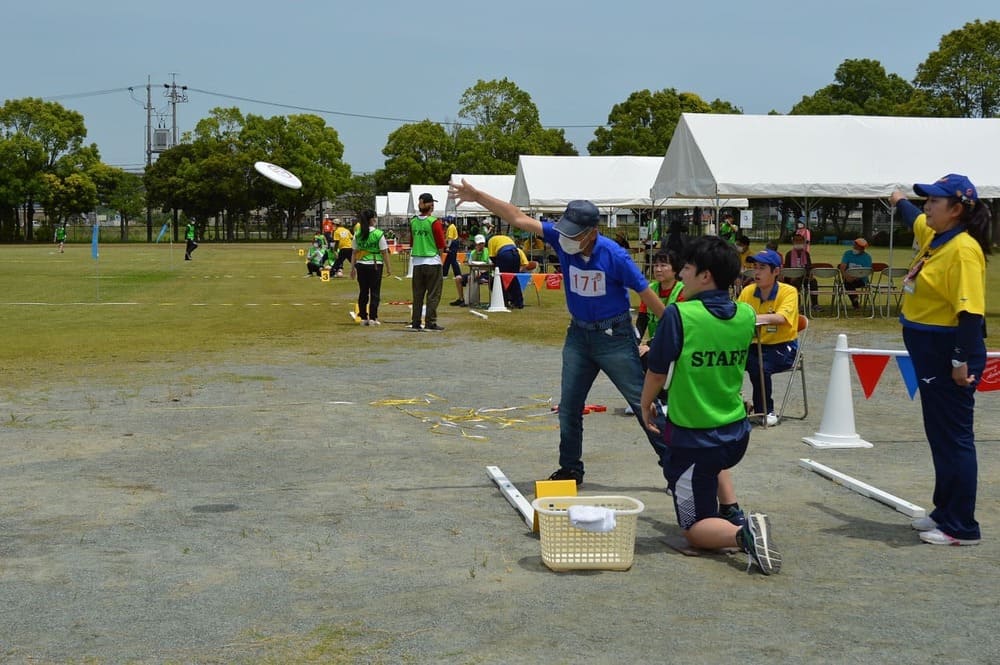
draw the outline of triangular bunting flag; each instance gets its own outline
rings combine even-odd
[[[522,291],[526,288],[532,276],[528,273],[517,273],[517,278]]]
[[[866,399],[870,399],[890,358],[890,355],[875,355],[860,354],[851,356],[854,363]]]
[[[977,386],[977,391],[987,391],[1000,390],[1000,358],[988,358],[980,380]]]
[[[500,273],[502,286],[505,289],[509,288],[510,284],[515,277],[515,273]]]
[[[895,356],[901,375],[908,390],[911,401],[914,397],[918,387],[918,382],[912,362],[909,356],[904,356]]]
[[[545,285],[546,275],[539,273],[531,273],[531,278],[536,290],[540,291]]]
[[[560,273],[554,273],[545,275],[546,283],[546,288],[550,290],[557,290],[561,288],[562,284],[563,275]]]

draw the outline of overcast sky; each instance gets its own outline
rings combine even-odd
[[[0,50],[2,98],[43,97],[83,113],[90,142],[96,142],[105,163],[139,168],[145,160],[145,85],[150,77],[157,112],[169,111],[163,83],[188,85],[187,102],[178,106],[178,129],[188,131],[213,108],[234,106],[264,117],[314,111],[337,130],[345,147],[345,160],[355,172],[381,168],[387,135],[406,121],[456,121],[460,96],[477,81],[507,77],[533,98],[544,126],[562,126],[581,155],[612,107],[637,90],[671,88],[731,102],[747,113],[788,112],[797,101],[832,82],[835,69],[846,59],[871,58],[909,81],[943,35],[972,20],[1000,20],[1000,2],[979,0],[951,3],[922,0],[730,1],[677,3],[666,0],[623,0],[601,3],[561,0],[450,3],[379,0],[178,1],[153,3],[140,0],[40,0],[6,3]]]

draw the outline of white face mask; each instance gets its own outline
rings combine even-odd
[[[564,236],[560,235],[559,240],[559,245],[566,254],[574,255],[580,253],[582,248],[582,241],[577,240]]]

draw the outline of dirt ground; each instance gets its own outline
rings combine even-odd
[[[1000,462],[997,393],[981,394],[977,414],[980,472],[979,516],[985,537],[980,547],[946,548],[921,545],[906,516],[799,467],[799,458],[813,459],[929,509],[933,474],[918,409],[891,365],[870,402],[852,377],[858,430],[874,449],[816,451],[800,441],[820,426],[834,337],[814,336],[809,361],[810,415],[752,435],[750,451],[734,473],[742,505],[768,513],[785,560],[779,576],[746,573],[746,555],[682,556],[662,541],[680,534],[649,445],[608,380],[600,378],[589,398],[610,408],[585,417],[586,494],[624,494],[644,501],[632,570],[554,573],[541,563],[539,542],[487,477],[486,465],[498,465],[530,500],[536,480],[556,469],[557,427],[548,405],[558,400],[559,349],[515,347],[504,342],[402,332],[397,325],[366,331],[374,339],[362,367],[337,367],[280,350],[266,363],[248,364],[235,354],[206,367],[151,363],[137,370],[128,385],[98,385],[81,379],[0,397],[0,661],[14,663],[222,663],[241,662],[448,663],[996,663],[1000,658],[997,606],[1000,595]],[[898,336],[850,342],[901,348]]]

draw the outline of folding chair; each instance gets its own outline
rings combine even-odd
[[[783,267],[780,274],[782,281],[789,283],[796,282],[799,293],[799,306],[800,312],[806,311],[808,299],[807,294],[808,288],[808,281],[806,278],[806,269],[802,267]]]
[[[885,303],[885,307],[883,313],[883,317],[888,317],[890,312],[890,303],[894,298],[896,311],[899,312],[901,300],[903,293],[902,285],[903,279],[908,273],[908,269],[904,267],[895,268],[891,267],[887,267],[880,271],[877,281],[873,287],[873,298],[875,298],[877,304],[884,295]]]
[[[732,286],[731,292],[734,299],[737,299],[743,288],[754,281],[755,272],[753,268],[742,269],[739,276]]]
[[[846,281],[842,278],[841,301],[846,317],[849,310],[843,301],[843,297],[847,296],[852,303],[854,299],[859,299],[859,308],[864,309],[870,309],[872,314],[866,318],[875,318],[875,301],[871,288],[871,283],[873,276],[873,272],[872,268],[847,268],[844,272],[844,277],[854,280],[864,279],[866,281],[861,285],[849,286]]]
[[[777,414],[779,422],[784,418],[803,420],[807,417],[808,413],[807,384],[804,369],[804,353],[806,337],[809,321],[807,317],[800,314],[798,321],[798,347],[792,367],[786,373],[790,376]],[[802,416],[786,416],[785,412],[792,390],[792,386],[797,372],[800,376],[802,393],[803,411]]]
[[[810,303],[813,295],[817,296],[817,303],[819,295],[830,295],[830,306],[836,317],[840,317],[842,281],[839,269],[829,264],[813,264],[809,276],[816,281],[816,287],[809,287]],[[809,316],[813,315],[811,303],[806,310]]]

